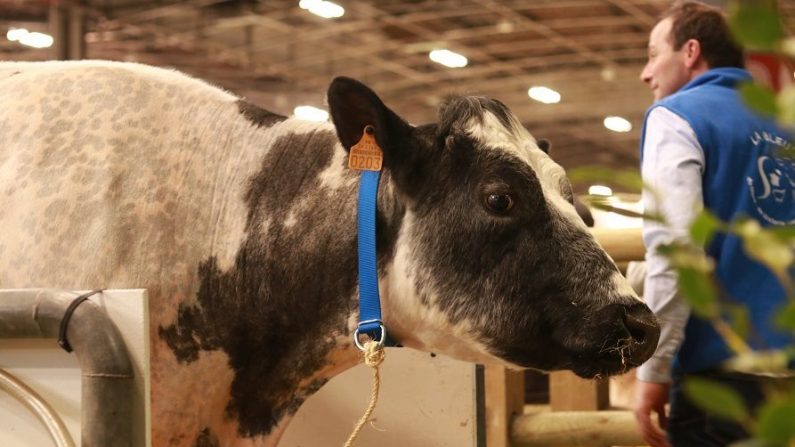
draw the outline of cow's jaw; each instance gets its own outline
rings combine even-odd
[[[414,246],[411,240],[413,212],[406,211],[397,242],[394,259],[386,268],[385,275],[382,275],[379,285],[381,291],[384,322],[391,337],[397,340],[401,345],[422,351],[440,353],[459,360],[481,363],[506,363],[492,354],[487,349],[476,337],[469,320],[464,319],[453,324],[448,316],[436,306],[436,294],[430,285],[431,281],[420,276],[424,273],[418,271],[410,247]]]

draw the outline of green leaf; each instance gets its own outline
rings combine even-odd
[[[795,161],[795,147],[780,147],[774,149],[774,156],[780,158],[790,161]],[[790,105],[795,109],[795,103]],[[779,113],[782,114],[781,110]]]
[[[685,300],[690,304],[695,314],[700,317],[706,319],[713,319],[718,316],[717,297],[716,289],[709,274],[691,267],[677,267],[679,288]]]
[[[758,2],[735,2],[729,10],[729,24],[735,38],[745,47],[749,49],[766,50],[774,50],[784,35],[783,28],[774,5]]]
[[[795,260],[795,253],[793,253],[793,249],[788,242],[782,240],[773,233],[761,227],[758,222],[750,220],[744,220],[733,223],[733,231],[742,238],[745,252],[752,258],[762,263],[768,267],[781,278],[786,277],[788,268]]]
[[[775,227],[771,227],[766,230],[768,231],[779,239],[784,242],[795,243],[795,226],[779,226]]]
[[[723,306],[727,313],[732,329],[743,339],[747,340],[751,330],[751,324],[750,313],[747,307],[742,305],[731,305],[727,304]]]
[[[650,219],[655,220],[657,216],[650,215],[619,207],[614,206],[607,201],[603,200],[592,200],[587,203],[594,208],[606,211],[611,212],[624,216],[633,218],[637,218]]]
[[[786,276],[788,267],[795,261],[795,255],[792,248],[788,244],[781,241],[768,232],[763,232],[755,237],[746,238],[744,241],[744,247],[749,256],[761,262],[769,267],[781,277]]]
[[[572,183],[587,183],[600,182],[623,187],[630,192],[639,193],[643,190],[643,182],[639,173],[634,170],[619,170],[595,166],[586,166],[573,169],[568,172],[568,176]]]
[[[687,378],[684,384],[684,391],[688,397],[694,404],[707,412],[716,416],[722,418],[743,423],[749,419],[749,414],[743,401],[739,395],[732,389],[724,385],[695,377]]]
[[[702,247],[707,245],[716,231],[722,226],[720,221],[713,216],[709,211],[703,210],[697,217],[691,225],[690,230],[690,234],[691,238],[695,244]]]
[[[795,333],[795,302],[791,301],[775,316],[775,323],[777,327],[783,330],[787,330]]]
[[[791,345],[783,349],[783,351],[787,356],[788,360],[788,364],[795,360],[795,345]],[[795,393],[795,389],[793,389],[792,392]]]
[[[706,256],[703,250],[688,243],[684,243],[679,241],[675,241],[669,244],[663,244],[657,247],[657,252],[661,255],[667,257],[675,268],[690,268],[706,274],[711,274],[714,270],[714,263],[710,258]]]
[[[787,127],[795,124],[795,86],[790,85],[780,91],[776,99],[778,111],[778,121]],[[791,150],[783,150],[779,149],[786,154],[791,154]]]
[[[772,447],[768,443],[760,439],[756,438],[747,439],[729,444],[729,447]]]
[[[795,57],[795,38],[791,37],[787,37],[789,38],[784,38],[781,42],[781,51],[786,55],[790,57]]]
[[[752,82],[745,82],[740,85],[739,90],[742,98],[747,106],[761,115],[768,117],[774,117],[779,115],[779,107],[776,99],[776,95],[772,90]]]
[[[791,395],[789,400],[768,400],[762,407],[759,412],[759,418],[756,431],[757,436],[775,445],[785,446],[790,445],[790,441],[795,438],[795,405],[795,401]]]
[[[739,354],[726,361],[724,365],[728,370],[746,373],[780,373],[789,371],[788,365],[790,357],[788,352],[781,350],[770,350],[768,351],[753,351]]]

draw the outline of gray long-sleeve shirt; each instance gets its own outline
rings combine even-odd
[[[669,382],[671,377],[671,363],[684,338],[684,329],[690,314],[690,307],[678,293],[676,273],[666,258],[656,253],[657,246],[688,237],[688,229],[693,220],[703,208],[702,181],[704,166],[704,153],[690,125],[683,119],[664,107],[656,107],[647,115],[643,158],[641,170],[644,181],[656,195],[648,191],[643,192],[642,200],[646,213],[657,213],[664,216],[666,224],[644,221],[642,234],[646,250],[646,278],[644,284],[644,300],[656,315],[661,325],[661,336],[654,356],[637,369],[637,379],[652,382]]]

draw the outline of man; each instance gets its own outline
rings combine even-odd
[[[682,381],[693,374],[733,387],[752,408],[764,399],[761,388],[763,377],[726,372],[720,367],[732,354],[710,324],[691,315],[689,307],[677,293],[676,275],[665,258],[657,254],[656,247],[687,236],[690,223],[704,206],[726,222],[743,215],[757,220],[763,225],[791,225],[795,220],[793,193],[795,174],[792,163],[777,156],[776,148],[788,145],[790,138],[770,122],[745,109],[735,87],[751,78],[745,70],[742,50],[734,43],[724,17],[718,10],[693,1],[674,5],[650,33],[648,61],[640,76],[650,87],[656,102],[647,112],[641,144],[642,175],[646,183],[663,198],[657,204],[651,194],[644,193],[644,209],[663,213],[666,225],[644,222],[643,236],[647,251],[647,277],[644,285],[646,302],[657,315],[663,329],[655,356],[637,370],[635,415],[644,438],[652,447],[683,446],[724,446],[749,435],[739,425],[713,418],[691,404],[682,393]],[[722,299],[738,302],[749,308],[754,331],[748,343],[755,349],[778,348],[792,343],[792,339],[773,330],[772,315],[785,301],[785,292],[768,269],[744,255],[739,239],[719,234],[704,250],[713,258]],[[665,435],[651,420],[655,412]],[[664,409],[670,398],[670,416]]]

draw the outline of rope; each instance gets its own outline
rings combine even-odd
[[[380,386],[380,379],[379,366],[383,361],[385,356],[385,352],[382,345],[375,341],[370,340],[364,343],[365,348],[364,353],[365,363],[373,369],[373,387],[369,404],[364,414],[360,419],[346,442],[344,447],[352,447],[355,440],[361,430],[370,417],[374,410],[377,403]]]

